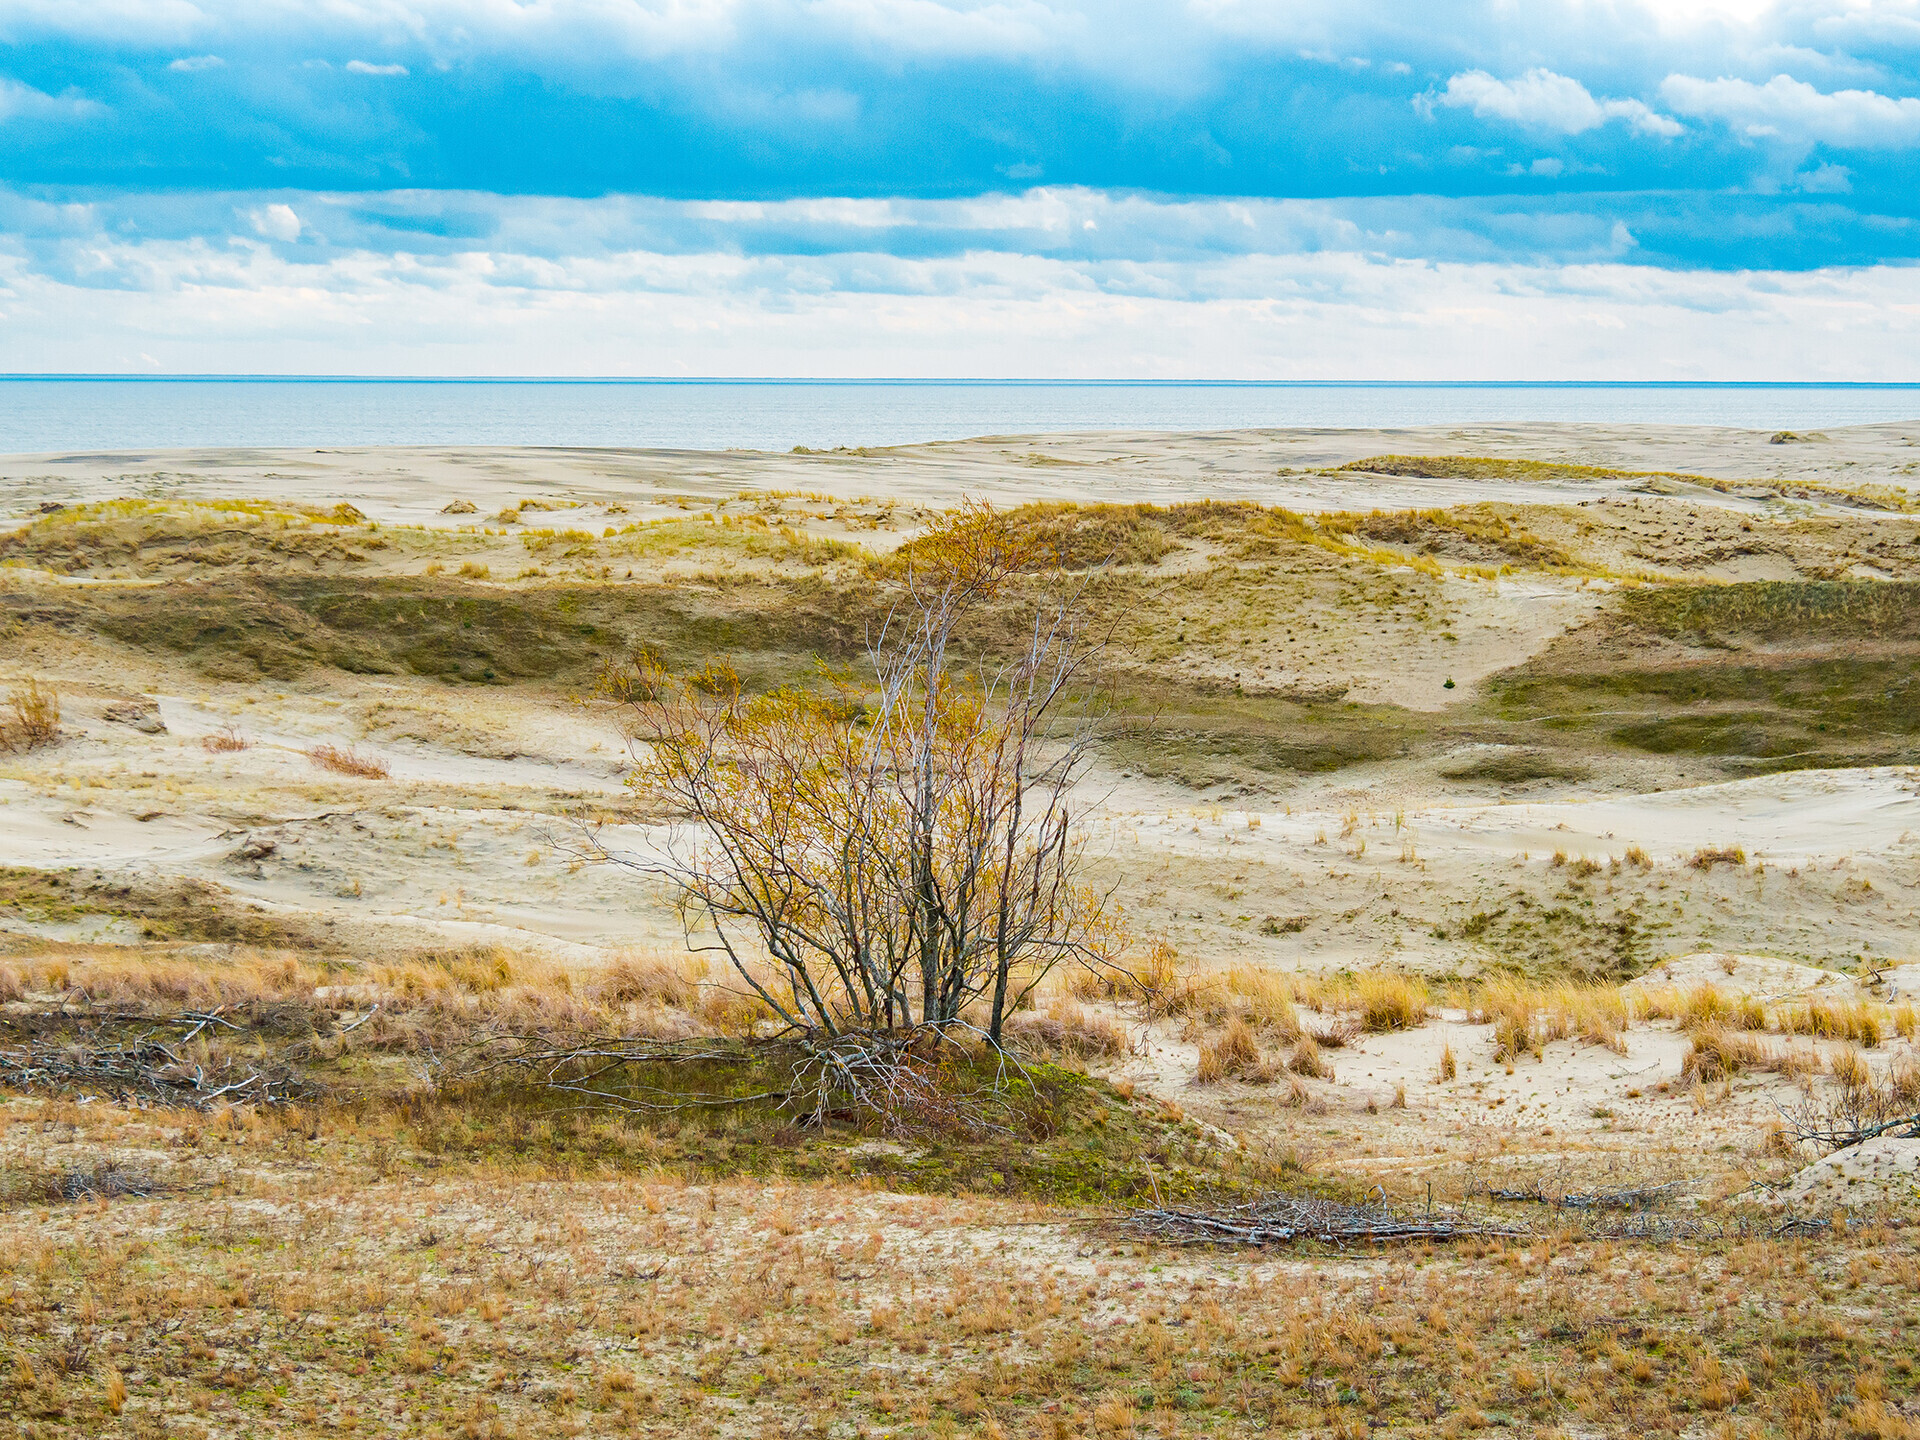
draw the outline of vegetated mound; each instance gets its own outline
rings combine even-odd
[[[1920,641],[1920,581],[1849,580],[1845,581],[1771,581],[1709,585],[1690,584],[1641,587],[1625,591],[1620,598],[1620,613],[1633,625],[1663,637],[1715,644],[1733,638],[1830,644],[1857,640]]]
[[[1468,757],[1459,760],[1439,771],[1444,778],[1457,781],[1481,781],[1500,784],[1518,784],[1541,779],[1585,780],[1591,773],[1589,766],[1577,761],[1542,750],[1504,747],[1488,747]]]
[[[10,916],[29,921],[73,921],[96,917],[120,919],[138,925],[144,938],[154,941],[216,942],[329,950],[336,947],[323,922],[276,915],[240,900],[218,886],[194,879],[176,878],[136,883],[90,870],[59,871],[0,866],[0,932]]]
[[[463,583],[457,579],[276,577],[243,581],[47,593],[23,590],[0,593],[0,622],[70,633],[96,633],[140,650],[177,653],[214,678],[243,679],[259,674],[287,680],[318,666],[358,673],[418,675],[479,683],[534,681],[582,682],[600,665],[645,645],[677,667],[701,665],[715,656],[745,657],[740,668],[751,671],[757,655],[778,671],[803,666],[813,654],[842,659],[857,652],[870,597],[865,587],[834,588],[808,583],[557,585],[517,589]]]
[[[1482,687],[1503,719],[1551,715],[1557,731],[1592,734],[1648,753],[1710,757],[1740,773],[1784,769],[1911,763],[1920,758],[1920,653],[1920,584],[1810,581],[1642,587],[1623,591],[1603,619],[1561,638],[1526,663],[1488,679]],[[1674,641],[1692,642],[1689,651],[1675,651]],[[1766,651],[1740,643],[1765,640]]]
[[[1479,565],[1516,565],[1541,569],[1577,569],[1576,557],[1559,545],[1539,537],[1498,507],[1485,504],[1448,510],[1400,511],[1374,511],[1356,524],[1355,531],[1371,540],[1408,546],[1417,553]]]
[[[1673,472],[1634,471],[1564,462],[1469,456],[1423,456],[1388,454],[1349,462],[1335,468],[1344,472],[1360,472],[1416,478],[1455,478],[1546,481],[1564,479],[1663,478],[1701,484],[1715,484],[1709,477]]]
[[[1065,502],[1029,504],[1010,511],[1003,518],[1008,531],[1027,557],[1020,568],[1029,572],[1050,570],[1080,571],[1108,565],[1154,565],[1182,546],[1172,535],[1167,511],[1150,505],[1080,504]],[[914,541],[904,548],[904,559],[912,556]]]
[[[1851,1209],[1867,1209],[1888,1202],[1912,1205],[1920,1202],[1920,1140],[1882,1136],[1844,1149],[1807,1166],[1770,1197],[1774,1204],[1801,1213],[1836,1201]]]
[[[294,562],[348,567],[369,561],[367,551],[385,549],[389,543],[378,534],[361,530],[367,517],[346,503],[329,508],[242,500],[178,502],[119,500],[63,509],[0,536],[0,562],[23,563],[58,573],[75,574],[119,566],[153,567],[186,562],[200,568]]]
[[[1419,456],[1390,454],[1370,457],[1340,465],[1335,470],[1409,477],[1548,482],[1563,480],[1634,480],[1675,483],[1726,492],[1746,492],[1757,487],[1785,497],[1843,502],[1857,507],[1907,513],[1920,509],[1920,503],[1910,491],[1891,486],[1868,484],[1840,486],[1801,480],[1737,480],[1684,472],[1631,470],[1566,462],[1471,456]]]

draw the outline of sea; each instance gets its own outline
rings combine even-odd
[[[1920,384],[1480,383],[698,379],[0,376],[0,454],[45,455],[209,447],[505,446],[776,450],[894,445],[985,436],[1121,430],[1204,432],[1252,428],[1376,428],[1516,422],[1693,425],[1800,431],[1873,423],[1920,423]]]

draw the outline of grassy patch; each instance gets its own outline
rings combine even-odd
[[[1001,1131],[948,1130],[895,1134],[871,1119],[838,1118],[821,1127],[801,1126],[776,1100],[652,1113],[582,1108],[577,1096],[520,1083],[454,1084],[429,1099],[404,1101],[400,1110],[404,1145],[428,1165],[509,1162],[574,1173],[667,1171],[697,1180],[744,1174],[802,1179],[870,1179],[904,1192],[1001,1194],[1074,1205],[1131,1202],[1159,1193],[1191,1197],[1240,1191],[1260,1178],[1213,1147],[1175,1108],[1123,1097],[1105,1082],[1053,1065],[1034,1064],[1007,1083],[1008,1127]],[[637,1097],[736,1098],[784,1088],[785,1072],[777,1058],[743,1055],[739,1059],[628,1066],[599,1076],[597,1086]],[[984,1083],[990,1076],[963,1066],[950,1079],[963,1090]]]
[[[1706,664],[1654,669],[1598,669],[1588,673],[1541,674],[1535,666],[1496,677],[1486,685],[1502,715],[1515,720],[1546,714],[1555,729],[1594,734],[1649,753],[1746,760],[1763,769],[1909,762],[1920,757],[1920,693],[1915,690],[1916,672],[1911,660],[1820,659],[1759,664]],[[1622,707],[1641,712],[1639,718],[1622,718]]]
[[[1877,509],[1905,512],[1920,510],[1920,502],[1908,491],[1881,485],[1835,486],[1810,481],[1736,480],[1683,472],[1641,471],[1560,462],[1472,456],[1432,456],[1382,455],[1346,463],[1335,470],[1412,477],[1546,482],[1569,480],[1641,479],[1672,482],[1725,492],[1761,486],[1789,498],[1840,500]]]
[[[286,922],[245,905],[215,885],[183,878],[139,885],[85,871],[62,872],[0,866],[0,916],[11,913],[42,922],[69,923],[100,917],[118,918],[137,926],[144,939],[165,941],[234,942],[258,945],[297,944],[327,948],[322,925]]]
[[[1447,779],[1502,784],[1520,784],[1540,779],[1582,780],[1590,776],[1590,768],[1583,763],[1537,749],[1501,749],[1487,752],[1442,770],[1441,774]]]
[[[214,678],[291,678],[323,665],[360,673],[409,673],[471,683],[585,682],[601,661],[647,645],[676,667],[696,667],[716,655],[740,656],[743,673],[771,664],[783,674],[811,667],[811,654],[846,658],[857,651],[864,590],[838,590],[804,581],[738,584],[556,585],[516,590],[449,579],[296,578],[42,595],[21,591],[0,592],[0,614],[23,626],[71,633],[93,631],[135,648],[181,655]]]
[[[1920,583],[1889,581],[1783,581],[1709,585],[1642,586],[1624,592],[1619,603],[1622,615],[1639,628],[1666,637],[1719,641],[1731,636],[1771,641],[1920,640]]]
[[[1581,569],[1575,557],[1565,549],[1534,534],[1509,513],[1489,504],[1446,510],[1372,513],[1356,522],[1355,531],[1373,540],[1407,546],[1420,554],[1464,563],[1571,572]]]

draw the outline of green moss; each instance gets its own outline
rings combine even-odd
[[[1723,641],[1730,637],[1770,640],[1920,640],[1920,582],[1844,581],[1771,581],[1718,585],[1678,585],[1638,587],[1622,594],[1620,607],[1625,618],[1638,627],[1665,637]]]
[[[1500,784],[1518,784],[1540,779],[1582,780],[1588,777],[1590,770],[1585,764],[1536,749],[1494,751],[1441,771],[1445,778],[1460,781],[1479,781]]]
[[[55,871],[0,866],[0,914],[10,911],[35,919],[60,923],[105,916],[136,924],[146,940],[216,942],[332,949],[321,923],[286,922],[240,900],[219,887],[198,880],[176,879],[141,885],[87,870]]]
[[[92,631],[139,649],[178,653],[215,678],[292,678],[322,665],[358,673],[408,673],[475,682],[533,681],[584,684],[602,661],[647,645],[674,666],[697,666],[718,655],[734,656],[744,674],[770,670],[776,680],[810,668],[815,654],[839,659],[857,654],[868,592],[797,581],[737,585],[582,585],[511,589],[447,579],[325,577],[74,592],[52,595],[0,592],[0,621],[70,633]]]
[[[802,1126],[773,1099],[645,1113],[582,1105],[578,1095],[513,1082],[449,1087],[431,1099],[403,1102],[406,1144],[430,1158],[513,1161],[589,1169],[670,1170],[704,1179],[741,1173],[841,1179],[868,1177],[900,1191],[1008,1194],[1069,1204],[1126,1203],[1158,1192],[1168,1199],[1239,1193],[1265,1178],[1223,1156],[1197,1129],[1157,1103],[1124,1099],[1103,1081],[1050,1065],[1033,1065],[1007,1083],[1001,1130],[970,1133],[959,1127],[891,1137],[872,1120],[838,1115],[823,1127]],[[775,1063],[746,1058],[630,1066],[597,1076],[597,1087],[641,1099],[730,1099],[784,1088],[784,1073]],[[985,1072],[954,1077],[963,1088],[986,1082]]]

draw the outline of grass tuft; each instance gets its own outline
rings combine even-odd
[[[390,771],[387,762],[379,757],[327,744],[310,747],[306,754],[308,759],[317,766],[335,773],[365,779],[388,779]]]

